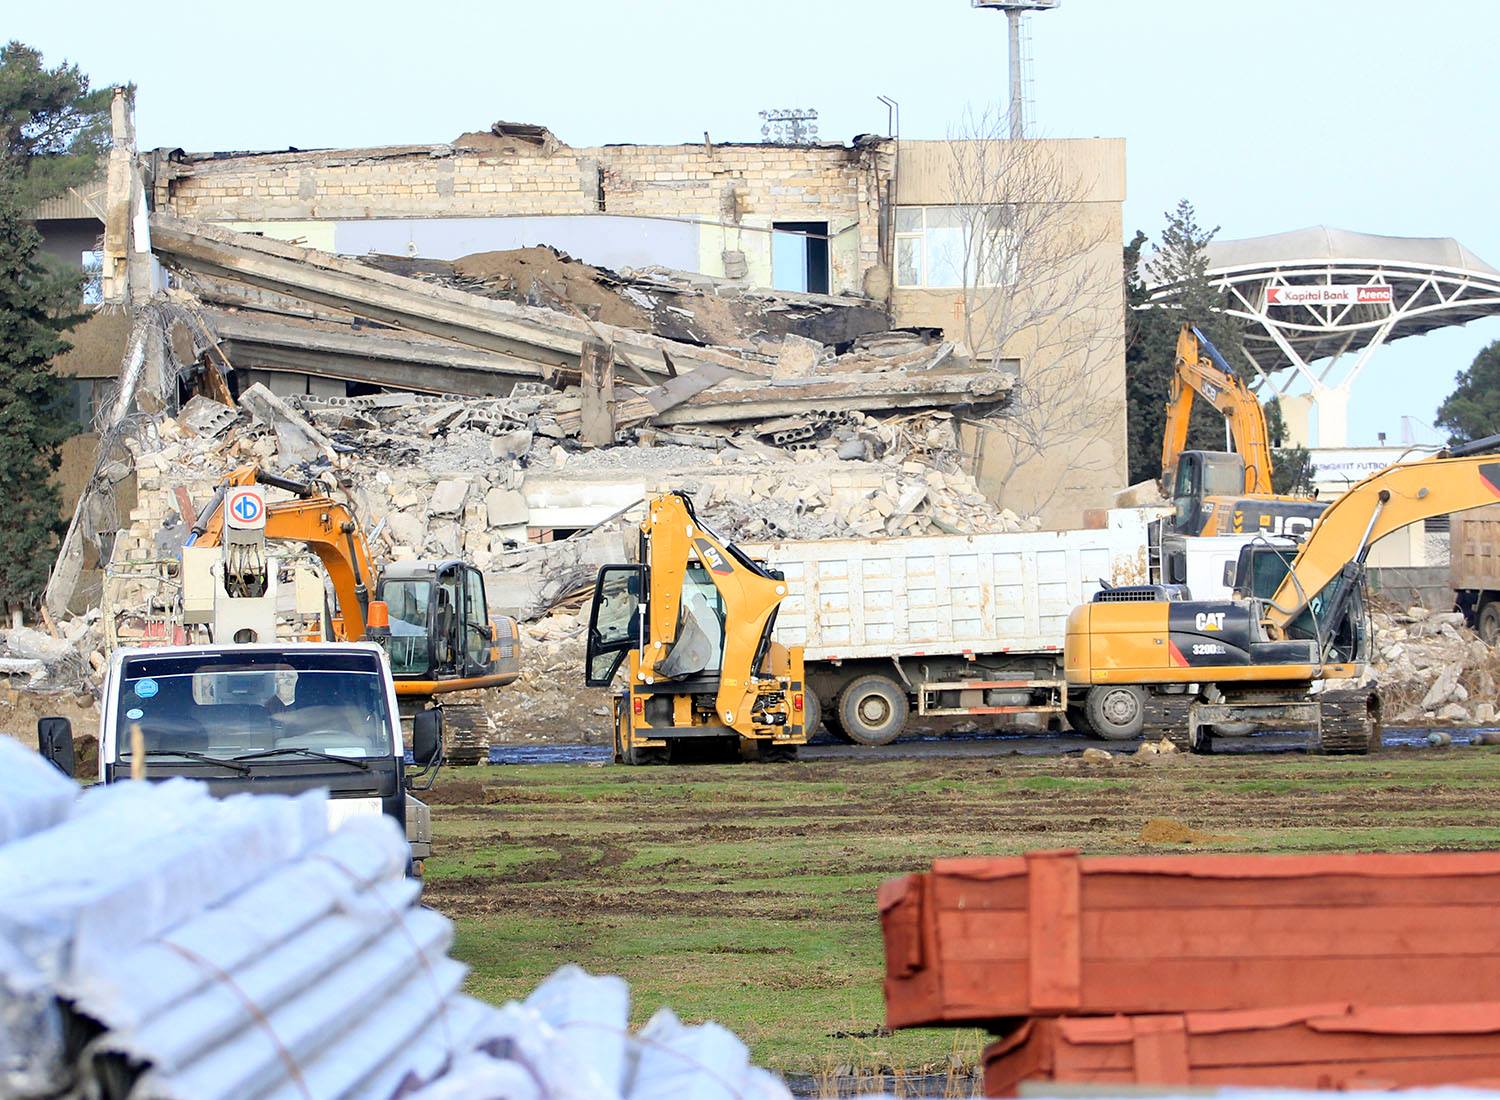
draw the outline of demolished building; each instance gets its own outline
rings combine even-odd
[[[129,211],[218,227],[350,258],[415,278],[541,306],[567,300],[593,320],[698,345],[731,345],[740,332],[803,335],[830,347],[886,327],[932,329],[997,369],[1020,376],[1028,410],[1079,407],[1088,430],[1070,430],[1059,417],[1037,413],[1010,429],[969,427],[962,443],[983,492],[1020,513],[1039,513],[1049,526],[1075,526],[1125,480],[1122,316],[1119,259],[1124,143],[1111,140],[1026,142],[1025,164],[1002,161],[1029,180],[1031,206],[1052,209],[1051,237],[1068,239],[1031,264],[1003,265],[990,280],[964,261],[964,212],[977,208],[957,168],[965,157],[995,158],[992,142],[918,142],[864,134],[847,145],[702,142],[681,145],[570,147],[543,127],[498,123],[444,143],[356,149],[197,153],[163,147],[139,156],[141,189]],[[242,316],[232,338],[254,352],[261,381],[280,394],[347,395],[350,372],[330,373],[342,347],[334,330],[290,348],[264,325],[248,326]],[[543,246],[556,248],[602,269],[631,275],[601,302],[544,260],[538,273],[526,261]],[[380,364],[415,349],[400,345],[378,349]],[[997,311],[1020,318],[995,330],[985,315]],[[1005,206],[1022,196],[1005,191],[980,199]],[[1025,300],[1050,281],[1043,309]],[[1040,247],[1030,239],[1005,242],[1019,253]],[[435,364],[460,372],[470,364],[460,357]],[[260,305],[276,298],[257,288]]]

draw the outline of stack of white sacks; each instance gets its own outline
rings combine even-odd
[[[624,981],[565,966],[522,1002],[495,1008],[460,993],[465,967],[449,957],[451,922],[419,904],[420,886],[405,876],[408,849],[397,825],[384,817],[354,818],[329,834],[324,795],[210,797],[201,785],[180,779],[161,784],[126,783],[82,791],[12,739],[0,736],[0,1095],[11,1097],[93,1096],[134,1100],[211,1100],[215,1098],[561,1100],[572,1098],[768,1100],[790,1096],[777,1077],[750,1065],[745,1045],[718,1025],[684,1026],[665,1008],[634,1035],[629,1030],[629,990]]]

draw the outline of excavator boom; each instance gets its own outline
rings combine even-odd
[[[1387,467],[1354,486],[1321,514],[1293,562],[1290,571],[1269,601],[1265,618],[1269,627],[1282,632],[1350,561],[1363,561],[1371,545],[1382,537],[1417,521],[1500,502],[1500,441],[1498,435],[1425,460]]]
[[[1176,349],[1176,369],[1171,384],[1163,443],[1162,466],[1164,483],[1171,486],[1179,458],[1185,448],[1195,396],[1203,398],[1225,417],[1236,449],[1244,464],[1244,492],[1266,496],[1272,493],[1272,458],[1268,432],[1261,403],[1235,374],[1217,350],[1195,326],[1184,324],[1179,333]]]
[[[326,496],[314,496],[306,485],[269,475],[250,465],[233,470],[226,483],[231,487],[262,483],[296,492],[301,499],[270,504],[266,510],[265,538],[269,541],[304,542],[317,555],[328,576],[338,602],[339,622],[335,624],[339,640],[356,641],[365,639],[365,619],[373,573],[367,544],[356,520],[345,505]],[[216,496],[194,529],[195,545],[212,547],[221,544],[223,525],[222,496]]]

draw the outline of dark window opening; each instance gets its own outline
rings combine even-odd
[[[829,228],[826,221],[816,222],[773,222],[772,280],[774,289],[825,294],[830,291]]]

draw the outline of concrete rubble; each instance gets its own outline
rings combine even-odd
[[[84,560],[99,559],[99,605],[64,657],[37,657],[22,640],[0,649],[0,676],[14,687],[60,691],[94,684],[112,647],[172,640],[180,582],[173,566],[196,515],[233,468],[248,464],[305,481],[348,503],[365,526],[376,562],[463,556],[485,573],[491,609],[533,624],[522,688],[487,695],[506,697],[487,717],[498,738],[513,726],[505,707],[579,673],[575,603],[600,566],[630,554],[642,500],[659,489],[688,489],[705,519],[731,538],[757,541],[1028,530],[1038,524],[986,499],[968,473],[959,426],[1005,413],[1013,378],[928,330],[893,331],[873,299],[765,291],[665,270],[617,273],[580,264],[546,248],[483,254],[446,265],[381,257],[345,257],[165,214],[151,216],[151,248],[171,278],[166,297],[138,309],[134,351],[157,349],[131,404],[122,399],[99,470],[79,504],[65,569],[56,570],[47,605],[68,630]],[[113,507],[112,487],[129,474],[135,503]],[[191,338],[155,339],[151,333],[169,323]],[[561,603],[568,630],[545,625]]]
[[[1380,682],[1387,724],[1490,726],[1497,721],[1496,695],[1500,677],[1500,655],[1467,627],[1460,612],[1432,612],[1419,606],[1402,609],[1378,608],[1374,611],[1374,653],[1368,676]]]

